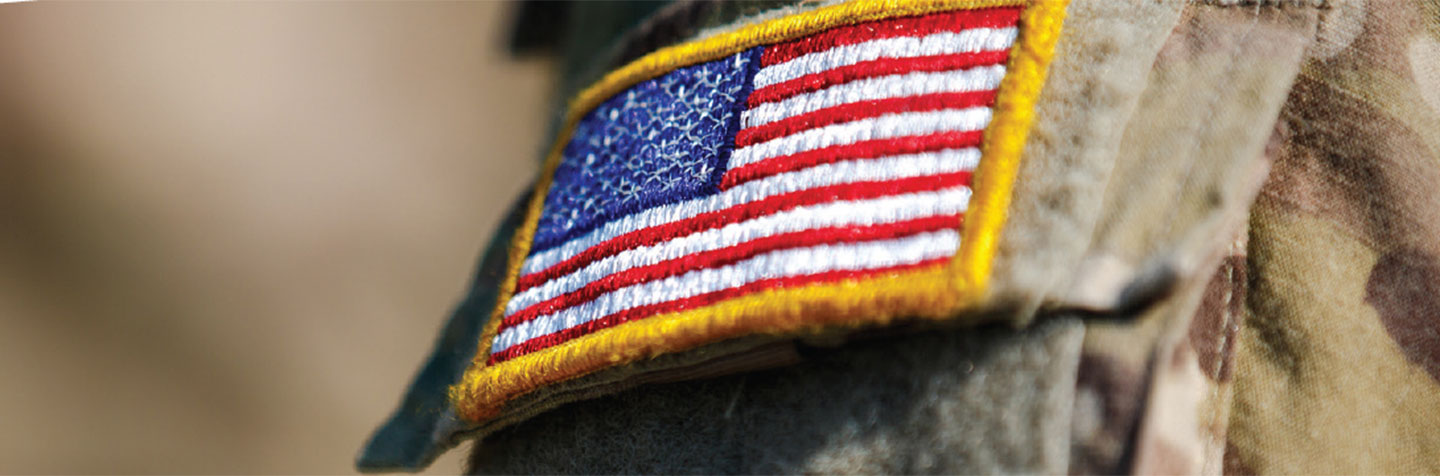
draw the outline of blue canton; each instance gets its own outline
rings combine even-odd
[[[659,205],[674,203],[714,192],[738,128],[739,109],[749,92],[748,79],[761,51],[757,48],[721,59],[676,70],[659,77],[640,83],[601,104],[580,121],[556,171],[539,220],[532,252],[543,251],[583,234],[608,221]]]

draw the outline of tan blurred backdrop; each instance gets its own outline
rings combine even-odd
[[[499,3],[69,3],[0,5],[0,473],[346,473],[363,439],[396,402],[452,304],[460,297],[476,255],[506,203],[530,178],[546,120],[551,65],[539,60],[513,61],[502,52],[511,6]],[[459,471],[459,454],[450,454],[432,472]]]

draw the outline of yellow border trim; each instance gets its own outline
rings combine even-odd
[[[718,59],[757,46],[782,42],[841,26],[876,20],[957,10],[1024,5],[1026,0],[859,0],[827,7],[745,27],[697,42],[672,46],[650,53],[605,76],[595,84],[579,93],[569,106],[566,122],[572,125],[605,100],[642,81],[648,80],[680,67]]]
[[[961,293],[963,306],[982,302],[986,293],[995,251],[1006,216],[1026,139],[1034,118],[1035,104],[1039,97],[1062,25],[1068,0],[1035,0],[1023,11],[1020,19],[1021,33],[1013,48],[1006,74],[1000,85],[996,104],[982,144],[982,157],[972,183],[973,195],[967,208],[960,249],[953,262],[957,291]]]
[[[498,416],[505,402],[537,388],[624,363],[751,333],[790,333],[820,326],[878,324],[903,316],[939,318],[977,302],[983,292],[1034,108],[1062,21],[1067,0],[1033,0],[1021,15],[1021,33],[1011,53],[1009,69],[1001,84],[995,112],[987,134],[959,252],[950,264],[874,277],[760,292],[692,310],[646,317],[492,366],[487,366],[488,351],[499,330],[505,304],[510,300],[523,262],[530,250],[543,204],[566,145],[580,119],[600,103],[627,88],[680,67],[717,59],[760,45],[777,43],[846,25],[875,20],[964,9],[1024,5],[1024,0],[858,0],[744,27],[700,41],[659,49],[609,74],[574,98],[530,200],[526,222],[516,232],[497,305],[482,335],[476,358],[449,394],[460,417],[477,422]]]
[[[938,264],[924,269],[863,279],[763,291],[727,300],[702,308],[656,315],[583,336],[569,342],[518,357],[493,368],[507,371],[478,372],[458,386],[465,405],[456,407],[466,419],[481,420],[498,415],[501,403],[527,391],[608,367],[682,350],[725,339],[760,333],[787,333],[825,326],[882,324],[894,318],[918,316],[941,317],[954,305],[953,295],[945,286],[946,265]]]

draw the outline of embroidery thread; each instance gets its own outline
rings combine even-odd
[[[980,296],[1020,151],[1063,11],[1063,1],[1040,1],[1021,9],[1018,1],[941,1],[912,3],[860,0],[755,25],[695,43],[659,50],[610,75],[578,97],[530,206],[530,221],[517,233],[510,273],[474,364],[451,392],[457,410],[466,420],[482,421],[498,414],[507,400],[542,386],[646,357],[749,334],[793,332],[820,325],[882,324],[898,317],[945,317]]]

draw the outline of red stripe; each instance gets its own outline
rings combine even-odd
[[[800,94],[816,91],[834,85],[856,80],[904,73],[948,71],[1002,63],[1008,59],[1009,49],[1003,50],[915,57],[893,58],[880,58],[809,74],[754,90],[747,98],[747,106],[753,107],[766,103],[779,101]]]
[[[667,302],[633,308],[611,314],[601,318],[545,335],[536,337],[491,355],[487,364],[494,364],[559,344],[596,331],[650,316],[706,306],[726,299],[765,290],[795,287],[809,284],[861,278],[946,264],[951,258],[943,257],[913,264],[870,270],[843,270],[800,276],[767,279],[732,288]]]
[[[720,189],[725,190],[753,180],[821,164],[856,159],[866,159],[947,149],[974,147],[980,145],[984,131],[953,131],[927,135],[871,140],[822,148],[776,157],[734,168],[723,175]]]
[[[877,225],[833,227],[800,231],[761,238],[728,247],[694,254],[647,266],[627,269],[594,281],[576,290],[530,306],[504,318],[501,325],[507,328],[532,319],[590,301],[606,293],[622,288],[679,275],[698,269],[725,266],[764,253],[781,249],[809,246],[826,243],[850,243],[903,237],[923,232],[957,228],[960,219],[959,215],[943,215]]]
[[[938,93],[926,95],[870,100],[833,106],[758,126],[743,129],[736,135],[736,147],[743,147],[824,126],[896,113],[929,111],[993,105],[996,95],[996,90],[956,93]]]
[[[871,22],[832,29],[816,35],[766,48],[762,55],[761,66],[768,66],[781,63],[809,53],[826,50],[834,47],[879,39],[906,36],[918,36],[936,32],[961,30],[973,28],[993,28],[1014,26],[1018,21],[1021,7],[998,8],[965,10]]]
[[[517,293],[572,272],[592,262],[635,247],[651,245],[704,230],[806,205],[843,200],[855,200],[940,189],[968,184],[970,175],[969,171],[917,177],[887,181],[858,182],[819,187],[774,196],[753,202],[705,213],[686,219],[633,231],[602,242],[546,269],[518,278]]]

